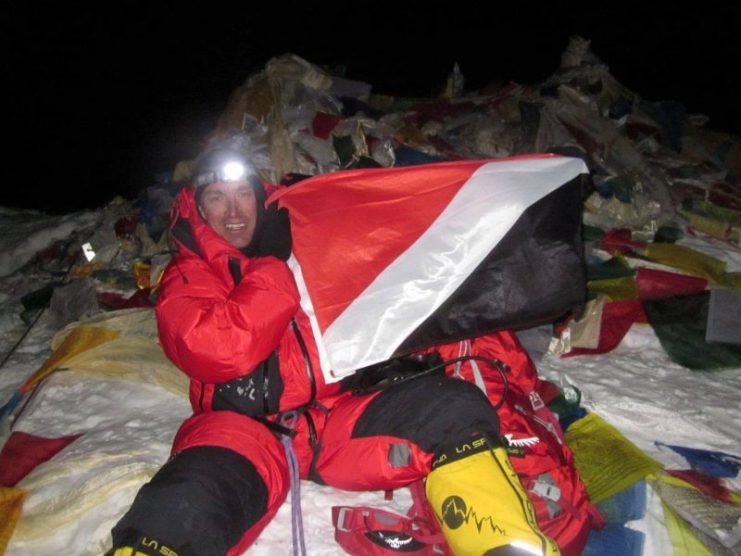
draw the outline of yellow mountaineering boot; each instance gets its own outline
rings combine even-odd
[[[124,541],[125,546],[115,546],[103,555],[106,556],[178,556],[178,553],[159,541],[151,537],[141,536],[137,541],[129,545],[129,541]]]
[[[131,547],[123,547],[115,549],[110,556],[146,556],[148,555],[140,551],[136,551]]]
[[[558,556],[560,552],[555,542],[543,534],[537,526],[534,510],[503,447],[491,448],[485,437],[477,436],[446,448],[436,458],[426,482],[427,497],[441,525],[443,534],[452,552],[457,556],[523,556],[527,555]]]

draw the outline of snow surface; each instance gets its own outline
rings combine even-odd
[[[85,432],[51,461],[65,470],[53,480],[43,479],[44,463],[19,485],[30,490],[23,509],[28,512],[46,503],[61,502],[67,511],[43,516],[45,535],[19,542],[17,533],[7,551],[7,555],[73,555],[102,554],[107,546],[110,529],[130,504],[138,488],[166,460],[174,432],[190,412],[186,399],[157,386],[58,372],[48,379],[26,408],[14,429],[50,437]],[[583,406],[606,419],[648,454],[671,468],[687,468],[684,458],[656,446],[654,441],[740,454],[741,441],[741,369],[710,373],[694,372],[674,364],[664,352],[650,326],[635,324],[620,346],[610,354],[564,358],[549,354],[539,363],[540,373],[558,384],[573,384],[583,392]],[[35,218],[25,225],[22,213],[0,210],[2,253],[0,261],[0,303],[0,350],[5,355],[26,328],[17,316],[18,296],[42,284],[32,282],[33,272],[13,273],[41,247],[50,245],[69,227],[85,228],[97,215],[87,213],[55,218]],[[344,553],[334,541],[330,509],[332,505],[373,505],[404,513],[411,502],[408,492],[402,489],[388,502],[380,492],[344,492],[305,481],[301,483],[303,519],[309,555],[338,555]],[[49,342],[54,332],[45,314],[0,372],[0,403],[4,403],[16,389],[50,354]],[[249,551],[250,555],[281,556],[291,552],[291,509],[288,500]],[[647,517],[630,525],[646,534],[644,555],[672,554],[658,497],[650,491]],[[125,471],[136,478],[112,493],[106,490]],[[691,246],[715,254],[715,247],[693,237]],[[730,267],[741,260],[735,252],[727,256]],[[738,477],[732,486],[739,488]]]

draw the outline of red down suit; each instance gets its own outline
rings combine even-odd
[[[274,256],[248,257],[220,237],[199,215],[192,188],[184,188],[173,207],[172,232],[179,248],[163,277],[156,312],[161,345],[170,360],[190,377],[190,400],[195,414],[181,426],[174,441],[173,456],[206,450],[212,463],[237,456],[248,463],[245,472],[259,478],[249,496],[262,498],[262,505],[247,501],[236,507],[220,507],[214,522],[226,521],[225,514],[244,514],[214,549],[219,533],[208,529],[188,533],[207,537],[212,553],[241,554],[254,540],[285,499],[290,484],[284,449],[273,429],[275,423],[295,427],[293,445],[302,478],[349,490],[390,489],[403,486],[428,475],[435,452],[444,444],[465,435],[485,431],[506,435],[510,429],[501,430],[494,407],[503,395],[499,372],[480,362],[475,372],[469,364],[448,367],[446,375],[415,379],[389,389],[359,395],[343,383],[325,383],[308,319],[300,307],[298,290],[287,264]],[[532,364],[513,333],[505,331],[427,349],[445,360],[469,353],[500,361],[508,368],[509,392],[536,392],[540,384]],[[114,539],[130,533],[138,520],[153,523],[152,512],[145,516],[148,502],[135,504],[114,531]],[[156,487],[146,486],[139,496],[157,499]],[[221,474],[218,463],[205,473]],[[565,466],[573,469],[566,446]],[[190,548],[204,554],[194,539]],[[287,423],[285,417],[290,410],[296,410]]]

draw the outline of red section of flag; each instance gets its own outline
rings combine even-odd
[[[280,206],[289,209],[293,239],[293,252],[302,264],[302,270],[314,307],[320,328],[323,332],[372,281],[421,236],[441,213],[464,184],[479,167],[491,161],[465,161],[399,168],[346,171],[314,177],[282,191],[268,200],[279,199]]]
[[[342,119],[340,116],[330,114],[322,112],[317,112],[312,122],[312,131],[314,136],[324,140],[328,139],[333,130]]]
[[[683,480],[692,485],[704,494],[724,502],[732,503],[733,499],[732,494],[719,478],[713,477],[696,470],[666,470],[668,474]]]
[[[633,254],[636,249],[640,250],[646,248],[646,243],[632,240],[631,230],[627,229],[616,229],[608,230],[600,242],[603,249],[612,254],[620,253],[626,255]]]
[[[15,485],[37,466],[50,459],[65,447],[82,435],[78,434],[57,438],[46,438],[22,432],[15,431],[9,437],[0,454],[0,486],[10,487]]]
[[[100,303],[105,306],[114,309],[141,308],[149,308],[154,306],[150,298],[151,290],[146,288],[137,291],[127,298],[120,294],[113,292],[102,292],[98,293],[97,298]]]
[[[659,270],[641,267],[638,270],[635,278],[639,293],[641,299],[654,299],[678,295],[686,295],[699,293],[705,290],[708,285],[708,281],[703,278],[685,275]]]
[[[606,353],[617,347],[634,322],[646,322],[647,320],[640,300],[625,300],[606,303],[604,307],[601,320],[600,335],[598,347],[594,349],[582,348],[574,348],[563,357],[580,355]]]

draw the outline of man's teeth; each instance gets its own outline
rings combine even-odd
[[[242,223],[243,224],[226,224],[225,226],[228,230],[233,231],[241,230],[242,228],[246,227],[246,224]]]

